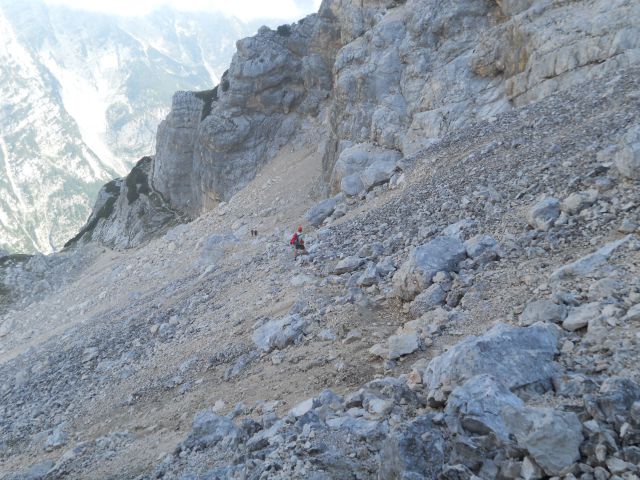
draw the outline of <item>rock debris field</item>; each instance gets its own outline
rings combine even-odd
[[[3,259],[5,302],[0,323],[0,477],[8,479],[108,478],[225,479],[620,479],[640,479],[640,199],[640,70],[633,68],[457,130],[401,162],[382,184],[352,197],[341,194],[319,204],[309,196],[320,174],[320,154],[312,143],[283,150],[243,191],[193,222],[177,226],[138,248],[118,252],[90,242],[54,256]],[[287,240],[299,223],[304,226],[309,254],[294,261]]]

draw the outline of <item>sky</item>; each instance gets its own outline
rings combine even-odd
[[[291,21],[295,21],[318,10],[321,0],[45,0],[46,3],[54,5],[64,5],[77,9],[128,16],[136,16],[145,14],[160,6],[168,5],[178,10],[185,11],[196,11],[217,12],[236,17],[245,22],[258,19],[279,19]]]

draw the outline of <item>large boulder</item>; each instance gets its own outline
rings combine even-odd
[[[267,353],[275,349],[281,349],[295,342],[300,339],[306,326],[306,321],[298,315],[288,315],[282,318],[268,321],[257,328],[253,331],[252,339],[257,347],[263,352]]]
[[[207,410],[197,413],[193,420],[192,429],[187,438],[182,444],[183,448],[190,449],[201,449],[213,447],[221,442],[228,446],[232,446],[238,444],[243,438],[243,432],[229,418],[216,415],[215,413]]]
[[[539,322],[543,322],[560,323],[566,316],[566,308],[563,304],[558,304],[546,299],[541,299],[539,300],[535,300],[528,303],[519,318],[519,322],[521,326],[529,326]]]
[[[365,188],[364,184],[359,174],[353,174],[343,177],[340,184],[340,190],[345,194],[349,196],[355,196],[362,192]]]
[[[385,480],[436,479],[443,468],[445,458],[444,454],[445,444],[441,431],[432,423],[430,416],[421,416],[406,424],[402,424],[392,431],[385,440],[379,455],[379,461],[378,480]]]
[[[428,390],[427,396],[429,403],[435,406],[443,404],[451,391],[474,376],[484,374],[490,374],[507,387],[512,389],[542,382],[548,382],[556,372],[554,357],[557,351],[558,329],[554,325],[538,324],[525,328],[515,327],[500,323],[481,336],[471,336],[456,345],[443,354],[434,358],[422,372],[422,379]]]
[[[453,237],[441,236],[425,244],[416,247],[411,253],[408,260],[403,264],[393,277],[393,284],[397,296],[404,300],[411,300],[430,285],[436,273],[442,271],[446,272],[457,271],[459,262],[466,258],[466,250],[462,242],[458,239]]]
[[[527,215],[527,219],[530,226],[539,230],[545,231],[552,227],[557,219],[560,215],[560,201],[555,198],[548,197],[541,200],[530,209]]]
[[[504,416],[507,427],[515,437],[519,447],[525,449],[540,467],[550,476],[567,474],[574,464],[580,457],[579,448],[583,440],[582,424],[575,413],[558,411],[550,408],[513,408],[506,407]]]
[[[369,190],[378,185],[388,182],[396,170],[397,161],[393,158],[388,160],[380,160],[376,161],[367,167],[361,175],[360,177],[366,190]]]
[[[336,265],[334,269],[335,274],[339,275],[357,270],[365,263],[365,259],[357,256],[349,256],[339,261]]]
[[[446,409],[446,420],[450,430],[454,432],[465,432],[477,435],[487,435],[492,433],[503,442],[508,442],[510,433],[505,422],[503,411],[506,406],[515,409],[521,408],[525,405],[522,400],[515,395],[506,387],[489,374],[483,374],[474,377],[455,389],[448,398]]]
[[[525,450],[548,475],[559,475],[567,472],[580,457],[579,448],[583,440],[581,423],[575,414],[547,408],[528,408],[525,403],[489,374],[483,374],[472,378],[452,392],[447,402],[445,419],[451,431],[474,436],[486,436],[492,434],[503,445],[511,444],[515,438],[517,448]]]
[[[306,218],[309,223],[314,226],[319,226],[327,218],[332,214],[335,209],[338,201],[334,198],[329,198],[325,200],[320,202],[314,206],[309,209],[306,214]]]
[[[369,143],[359,143],[344,149],[340,154],[333,169],[333,182],[335,186],[348,187],[344,192],[349,195],[354,195],[360,192],[353,193],[356,189],[357,183],[355,179],[359,179],[364,189],[368,189],[378,184],[388,181],[391,177],[401,156],[399,151],[382,148]],[[349,178],[346,183],[342,181]]]

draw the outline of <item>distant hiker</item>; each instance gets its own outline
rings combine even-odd
[[[303,235],[302,230],[302,226],[299,226],[297,230],[293,235],[290,241],[290,245],[292,245],[294,254],[294,259],[296,259],[298,254],[304,255],[307,254],[305,247]]]

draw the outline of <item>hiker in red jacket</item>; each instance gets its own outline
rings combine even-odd
[[[292,245],[294,254],[294,259],[296,259],[298,254],[305,255],[307,254],[305,247],[303,235],[302,230],[302,226],[299,226],[297,230],[293,235],[290,241],[290,245]]]

